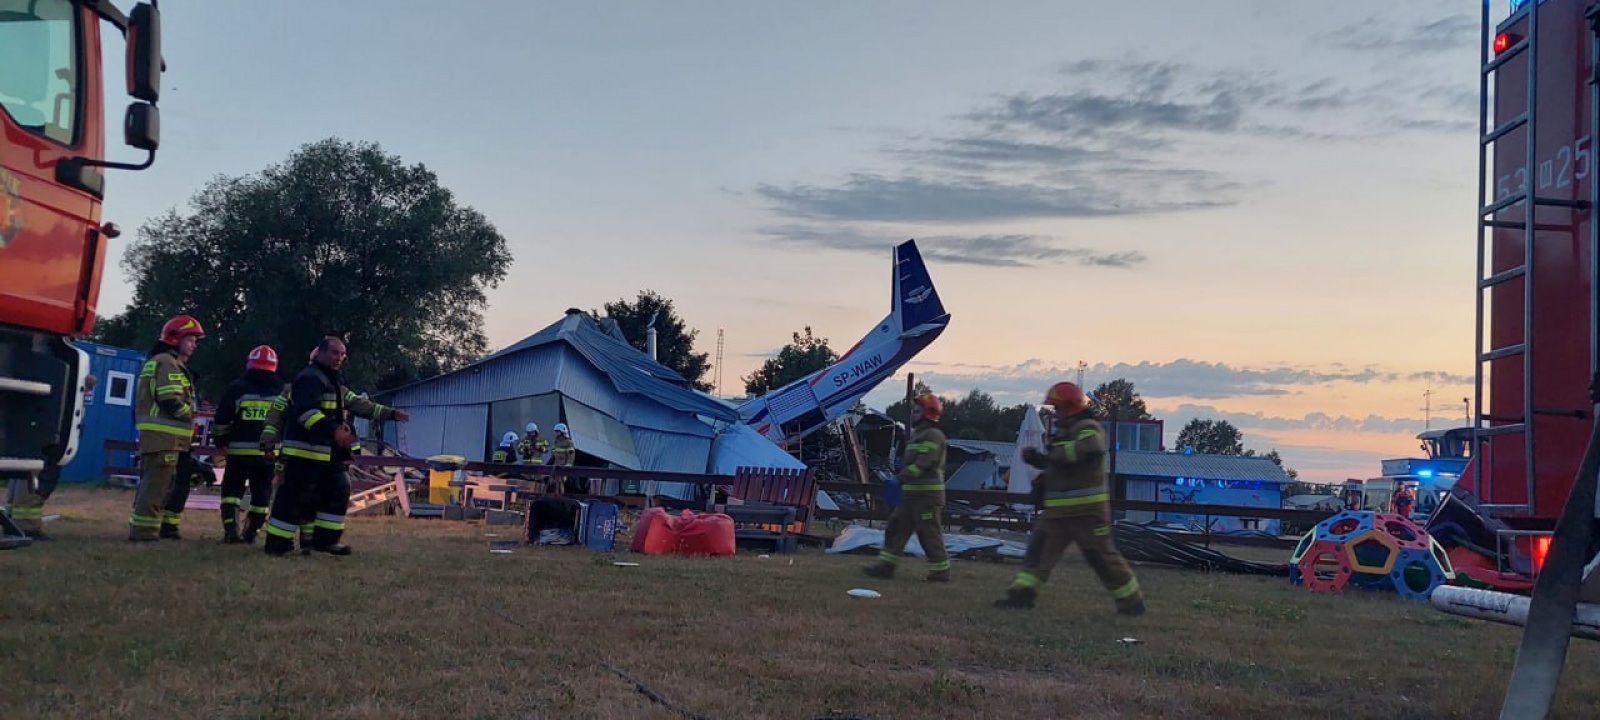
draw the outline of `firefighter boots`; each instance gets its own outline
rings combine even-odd
[[[246,524],[241,538],[241,542],[253,545],[257,535],[263,526],[267,515],[252,512],[246,515]]]
[[[879,579],[889,579],[894,576],[896,567],[894,565],[880,562],[869,566],[863,567],[862,571],[866,576]]]
[[[1037,589],[1029,587],[1013,587],[1007,590],[1007,597],[994,601],[994,606],[998,608],[1023,609],[1030,609],[1034,608],[1037,595]]]

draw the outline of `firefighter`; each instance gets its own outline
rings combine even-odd
[[[276,374],[279,358],[271,347],[262,344],[248,354],[245,374],[230,385],[223,397],[213,424],[213,438],[221,457],[225,462],[221,507],[225,544],[253,543],[269,512],[273,477],[273,460],[261,448],[261,440],[273,403],[281,394],[285,384]],[[238,508],[247,485],[251,500],[243,533],[237,529]]]
[[[204,330],[198,321],[187,315],[179,315],[168,320],[162,327],[159,340],[141,371],[134,400],[141,473],[130,517],[129,541],[153,541],[159,538],[180,539],[179,526],[190,479],[190,451],[193,440],[193,418],[195,400],[192,380],[185,363],[191,357]]]
[[[1055,418],[1048,454],[1032,447],[1023,449],[1023,461],[1044,471],[1034,484],[1034,505],[1038,512],[1024,558],[1023,567],[1007,590],[1007,596],[994,603],[999,608],[1033,608],[1040,586],[1048,580],[1051,571],[1067,548],[1075,543],[1112,597],[1119,614],[1142,615],[1145,609],[1138,582],[1116,546],[1110,523],[1110,497],[1106,467],[1107,440],[1080,387],[1067,381],[1051,386],[1043,404],[1053,407]]]
[[[929,562],[928,582],[949,582],[951,565],[942,535],[942,512],[945,501],[944,475],[946,459],[946,438],[939,425],[942,414],[942,401],[936,396],[926,392],[917,396],[911,405],[913,431],[906,449],[904,465],[897,475],[903,498],[891,513],[878,563],[862,569],[868,576],[886,579],[892,577],[904,554],[904,547],[915,532]]]
[[[541,436],[537,423],[529,422],[525,427],[526,436],[517,443],[516,450],[521,459],[521,464],[542,465],[545,460],[545,456],[550,450],[549,442]]]
[[[8,481],[5,511],[20,530],[32,540],[49,541],[55,539],[44,532],[43,523],[45,502],[59,484],[61,465],[55,462],[48,462],[35,481],[25,476],[13,478]],[[88,375],[85,381],[85,391],[91,389],[98,383],[94,375]]]
[[[555,441],[552,447],[552,465],[560,467],[574,467],[577,451],[566,424],[558,422],[553,428],[555,435]],[[585,494],[589,489],[587,481],[562,475],[553,475],[550,487],[556,494]]]
[[[518,437],[514,431],[507,431],[503,436],[499,445],[492,454],[492,462],[499,464],[514,464],[517,460],[518,452],[516,448]]]
[[[346,422],[348,412],[380,422],[392,419],[403,422],[410,418],[404,411],[380,405],[355,394],[344,386],[339,371],[346,357],[346,346],[339,337],[327,336],[319,343],[310,363],[290,385],[288,406],[282,417],[284,467],[283,482],[275,496],[266,529],[265,553],[281,557],[293,549],[296,534],[302,534],[305,525],[313,526],[310,550],[343,556],[352,554],[351,548],[341,542],[351,487],[345,469],[357,437]]]
[[[282,487],[286,460],[280,455],[283,418],[289,405],[291,387],[286,384],[269,409],[259,445],[263,455],[272,465],[271,485],[275,489]],[[310,554],[315,525],[314,516],[308,518],[301,526],[299,546],[304,554]],[[307,364],[313,363],[318,355],[315,346],[308,356]]]
[[[1409,483],[1402,480],[1396,480],[1391,503],[1393,512],[1409,519],[1416,500],[1416,494]]]
[[[27,477],[11,478],[8,483],[6,503],[6,512],[15,524],[27,537],[41,541],[54,540],[43,530],[44,503],[59,482],[61,467],[58,463],[47,462],[45,468],[37,475],[37,480]]]

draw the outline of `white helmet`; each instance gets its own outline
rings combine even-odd
[[[525,432],[529,434],[538,432],[538,427],[537,423],[533,422],[529,422],[525,427]]]
[[[517,434],[513,431],[509,431],[502,437],[502,444],[512,444],[516,442],[518,438]]]
[[[557,423],[553,429],[555,433],[559,434],[563,434],[570,435],[569,429],[565,423]]]

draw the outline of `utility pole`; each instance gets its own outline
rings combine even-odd
[[[717,333],[717,339],[714,382],[716,396],[721,399],[722,395],[721,387],[722,383],[723,350],[724,344],[724,329],[719,327]]]

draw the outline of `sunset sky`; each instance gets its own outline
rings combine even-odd
[[[1168,443],[1190,417],[1223,417],[1244,430],[1246,447],[1277,450],[1309,480],[1378,476],[1378,460],[1414,454],[1430,386],[1434,428],[1463,422],[1472,386],[1478,3],[1458,1],[1288,3],[1269,0],[969,2],[477,2],[208,0],[163,3],[166,73],[161,153],[150,171],[109,174],[105,217],[130,229],[186,201],[212,176],[254,173],[323,137],[374,141],[409,163],[422,163],[505,234],[517,259],[486,313],[491,346],[503,347],[557,320],[566,307],[589,308],[651,288],[673,300],[708,352],[725,329],[724,394],[806,324],[843,352],[888,310],[890,246],[916,237],[953,321],[946,333],[907,368],[949,395],[980,388],[1004,403],[1031,402],[1084,361],[1086,385],[1126,376],[1168,426]],[[119,262],[131,232],[110,253],[101,311],[119,313],[132,296]],[[903,390],[903,375],[868,397],[879,406]]]

